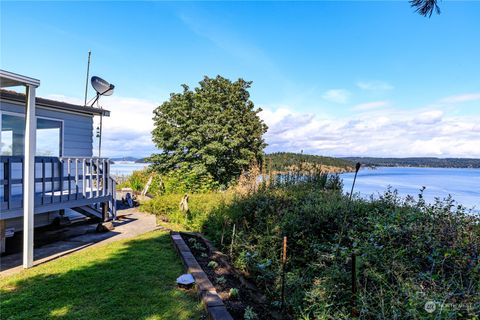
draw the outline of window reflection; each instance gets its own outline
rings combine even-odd
[[[36,156],[52,156],[59,157],[61,154],[61,138],[62,122],[48,119],[38,118],[37,121],[37,133]]]
[[[1,118],[0,151],[0,155],[7,156],[23,156],[24,152],[25,122],[25,117],[2,113]],[[61,156],[62,150],[62,143],[61,139],[62,135],[62,122],[57,120],[37,118],[37,130],[36,153],[37,156],[53,156],[57,157]]]

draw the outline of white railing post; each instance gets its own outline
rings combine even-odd
[[[93,198],[93,158],[90,158],[89,161],[89,175],[90,193],[89,198]]]
[[[104,196],[104,198],[107,194],[108,175],[107,174],[108,167],[106,164],[107,162],[104,158],[102,161],[102,196]]]
[[[100,184],[99,186],[100,181],[99,177],[100,171],[100,160],[98,157],[96,160],[96,197],[98,198],[100,194],[99,192],[100,190]]]
[[[84,158],[82,162],[82,192],[85,199],[86,197],[86,187],[87,183],[86,176],[86,159]]]
[[[78,160],[79,159],[75,158],[75,188],[75,194],[76,194],[75,198],[78,199],[78,189],[79,191],[78,182]]]
[[[35,162],[36,140],[36,127],[35,104],[35,97],[36,87],[27,85],[26,88],[25,131],[24,148],[24,160],[23,199],[23,218],[24,222],[23,233],[23,268],[29,268],[33,266],[34,214],[35,179]]]

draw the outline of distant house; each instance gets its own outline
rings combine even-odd
[[[110,159],[93,157],[93,116],[109,116],[109,111],[105,110],[35,97],[35,89],[41,83],[37,80],[1,70],[0,71],[1,88],[22,85],[27,88],[26,94],[1,89],[0,94],[0,241],[2,253],[5,248],[5,238],[13,232],[24,231],[24,267],[31,266],[33,255],[33,228],[50,224],[56,219],[80,214],[105,221],[115,217],[115,182],[110,175]]]

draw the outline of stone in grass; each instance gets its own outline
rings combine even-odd
[[[110,220],[109,222],[102,222],[97,225],[96,230],[98,232],[107,232],[115,229],[113,224]]]
[[[195,284],[195,281],[192,275],[190,274],[184,274],[177,278],[177,284],[180,288],[189,289]]]

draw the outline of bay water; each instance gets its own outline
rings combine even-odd
[[[401,197],[405,197],[409,195],[417,197],[422,187],[426,188],[423,194],[426,201],[430,203],[434,202],[436,198],[444,199],[450,195],[460,204],[468,208],[473,208],[475,212],[480,212],[480,169],[460,168],[424,168],[402,167],[379,167],[375,169],[361,168],[357,176],[354,193],[360,193],[360,196],[368,198],[372,195],[377,198],[381,194],[389,187],[396,189]],[[353,181],[354,173],[347,173],[339,175],[343,180],[345,192],[350,192]]]
[[[427,202],[432,203],[438,198],[443,199],[450,195],[460,204],[468,208],[473,208],[475,212],[480,212],[480,169],[460,168],[425,168],[403,167],[379,167],[374,169],[365,168],[361,168],[358,174],[356,183],[354,193],[359,193],[361,197],[369,198],[372,195],[377,198],[381,194],[389,187],[396,189],[401,197],[405,197],[409,195],[417,197],[422,187],[426,188],[423,195]],[[121,176],[131,175],[133,171],[142,169],[148,166],[148,163],[118,162],[111,166],[112,175]],[[346,173],[340,175],[343,181],[345,192],[350,192],[351,186],[353,181],[354,173]]]

